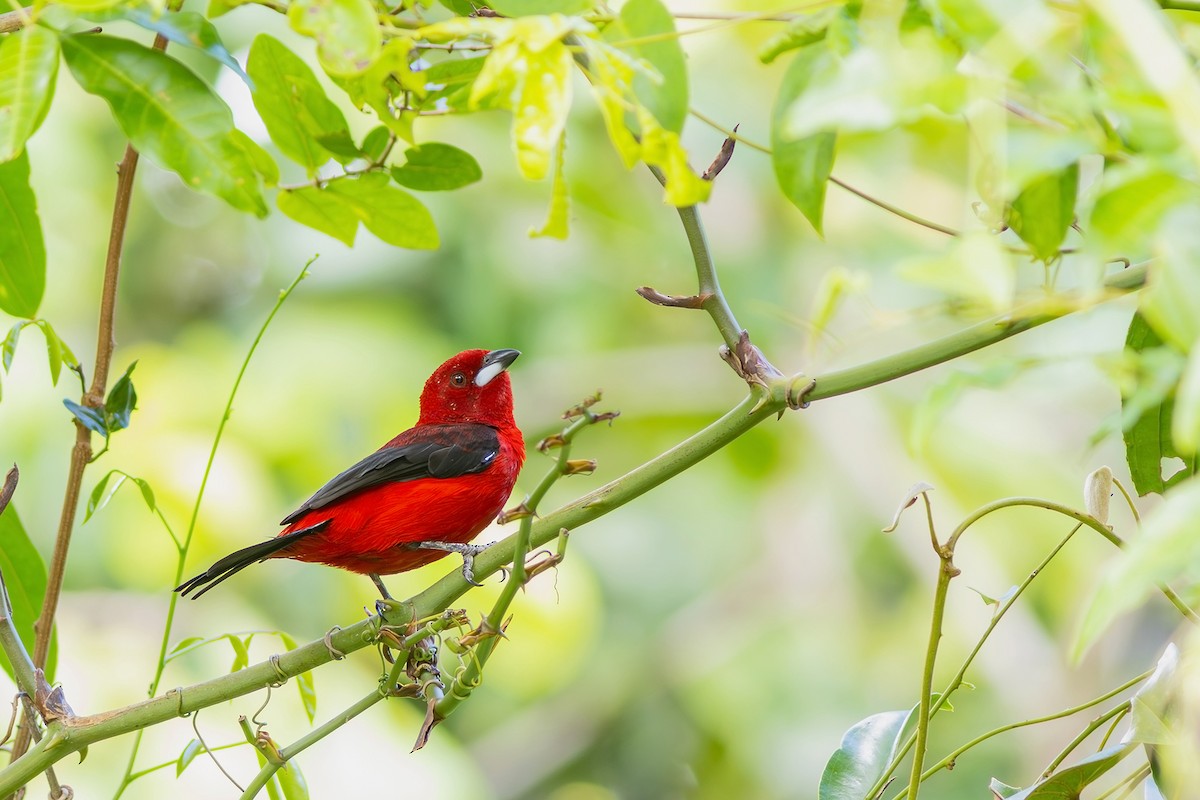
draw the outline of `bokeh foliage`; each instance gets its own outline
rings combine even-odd
[[[220,410],[244,352],[279,291],[315,251],[323,254],[271,327],[248,371],[199,516],[189,563],[201,563],[273,531],[273,522],[330,475],[413,421],[418,380],[447,353],[468,347],[516,347],[526,352],[515,375],[519,420],[531,441],[558,429],[557,414],[599,386],[623,417],[577,445],[601,469],[557,484],[548,501],[566,501],[671,447],[734,405],[744,388],[713,353],[720,340],[703,314],[648,306],[631,291],[645,284],[678,295],[695,287],[686,245],[671,207],[701,202],[726,295],[756,343],[780,368],[817,374],[898,352],[990,315],[1069,314],[1056,324],[919,376],[819,404],[775,426],[759,427],[677,480],[577,533],[559,573],[533,583],[481,687],[420,754],[404,758],[421,710],[389,701],[301,758],[314,796],[400,785],[432,797],[802,797],[871,784],[916,701],[936,561],[914,513],[894,538],[878,533],[911,483],[934,483],[939,530],[998,496],[1035,494],[1079,509],[1081,478],[1102,462],[1149,499],[1145,536],[1115,504],[1112,525],[1134,545],[1124,558],[1103,542],[1072,542],[999,625],[948,713],[931,726],[931,762],[986,729],[1081,704],[1155,665],[1179,618],[1166,604],[1145,601],[1159,580],[1197,598],[1195,458],[1200,439],[1199,79],[1190,64],[1200,39],[1194,10],[1165,11],[1147,2],[945,0],[704,6],[654,1],[509,0],[480,16],[464,1],[386,7],[367,0],[213,1],[208,7],[81,0],[35,5],[0,45],[0,309],[14,319],[4,345],[0,448],[25,474],[17,500],[29,541],[4,546],[6,574],[52,546],[73,414],[113,445],[87,479],[94,506],[72,549],[56,674],[75,703],[93,711],[139,700],[152,669],[176,555],[161,522],[184,529]],[[179,613],[163,688],[237,669],[280,648],[258,629],[313,640],[372,599],[368,582],[303,565],[269,564]],[[938,679],[948,678],[992,615],[988,601],[1019,581],[1065,531],[1061,520],[1024,510],[983,522],[957,555]],[[113,190],[109,167],[127,138],[143,154],[118,298],[118,365],[139,365],[109,392],[103,413],[76,404],[69,368],[86,372]],[[1036,796],[1040,772],[1084,723],[1057,722],[989,740],[922,787],[930,799],[980,794],[994,777]],[[177,763],[128,785],[125,796],[224,796],[231,791],[183,721],[147,736],[137,764]],[[370,651],[316,676],[317,718],[346,706],[380,671]],[[118,784],[127,745],[108,741],[66,774],[77,789],[103,793]],[[277,693],[265,712],[275,736],[294,740],[312,721],[312,683]],[[1194,675],[1195,643],[1178,635],[1182,652],[1131,702],[1134,740],[1167,752],[1138,711],[1171,676]],[[251,696],[196,720],[210,747],[240,740],[236,714],[252,715],[263,700]],[[716,183],[699,180],[699,169],[736,124],[742,141]],[[1103,277],[1147,262],[1148,286],[1118,301]],[[1110,773],[1116,751],[1064,768],[1058,782]],[[238,775],[258,769],[243,747],[217,754]],[[394,580],[413,592],[447,570],[439,565]],[[476,618],[499,591],[493,584],[463,601]],[[1166,757],[1150,756],[1161,782],[1186,786]],[[1172,719],[1192,719],[1196,698],[1178,690]],[[136,477],[100,507],[116,480],[103,468]],[[48,357],[22,332],[35,323],[45,336]],[[172,42],[166,54],[147,46],[152,31]],[[1082,619],[1088,654],[1072,663]],[[663,192],[639,163],[666,173]]]

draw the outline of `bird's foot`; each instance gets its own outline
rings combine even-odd
[[[474,558],[491,544],[476,545],[461,543],[434,541],[424,541],[414,543],[414,548],[435,550],[456,553],[462,556],[463,560],[462,572],[465,580],[473,586],[482,586],[482,584],[474,580]]]

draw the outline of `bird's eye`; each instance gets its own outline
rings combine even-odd
[[[461,372],[456,372],[451,375],[450,380],[455,387],[461,387],[465,385],[467,381],[466,376]]]

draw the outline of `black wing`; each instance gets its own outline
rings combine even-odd
[[[424,478],[449,478],[481,472],[491,465],[499,453],[499,436],[495,429],[485,425],[466,424],[449,426],[425,426],[414,430],[412,441],[385,447],[373,453],[332,479],[296,510],[282,520],[281,525],[289,525],[309,511],[321,508],[355,493],[384,483],[409,481]]]

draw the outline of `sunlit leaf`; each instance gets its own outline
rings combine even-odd
[[[435,249],[439,243],[436,227],[432,216],[423,204],[409,193],[390,185],[386,175],[371,173],[356,179],[342,179],[328,182],[326,191],[338,195],[371,232],[389,244],[410,249]]]
[[[169,657],[179,655],[186,651],[193,650],[197,644],[207,641],[200,637],[188,637],[179,642],[169,653]]]
[[[1153,673],[1135,694],[1131,701],[1131,714],[1132,722],[1128,740],[1144,744],[1159,745],[1171,745],[1180,741],[1180,736],[1174,728],[1178,721],[1173,722],[1168,719],[1168,707],[1175,692],[1176,673],[1179,666],[1179,649],[1174,643],[1169,643],[1159,660]]]
[[[1168,582],[1183,573],[1194,579],[1200,560],[1200,537],[1195,536],[1195,522],[1200,516],[1200,479],[1192,476],[1167,493],[1163,502],[1144,519],[1143,529],[1114,560],[1102,579],[1086,611],[1074,649],[1077,657],[1097,639],[1119,615],[1140,605],[1159,583]]]
[[[997,800],[1009,800],[1018,794],[1022,791],[1019,787],[1010,786],[994,778],[989,783],[989,789]]]
[[[332,75],[353,75],[367,69],[378,57],[382,48],[382,37],[375,9],[368,0],[293,0],[288,7],[288,21],[295,31],[316,40],[318,58],[323,68]]]
[[[359,221],[354,209],[341,194],[333,193],[314,186],[309,186],[279,192],[276,199],[280,211],[297,222],[327,234],[349,246],[353,245],[356,237]]]
[[[330,151],[316,142],[320,137],[341,134],[348,140],[350,136],[344,115],[328,98],[312,71],[304,61],[276,39],[266,34],[259,34],[250,48],[247,66],[255,85],[253,101],[273,141],[285,155],[305,167],[312,174],[331,158]]]
[[[34,194],[30,186],[30,174],[27,154],[23,153],[14,159],[0,164],[0,310],[16,317],[34,317],[44,294],[46,275],[46,252]]]
[[[1016,280],[1010,254],[1005,252],[994,236],[981,232],[964,235],[954,240],[942,255],[930,257],[918,257],[903,262],[898,270],[901,275],[916,283],[940,290],[952,298],[984,313],[998,313],[1007,310],[1013,302]]]
[[[100,34],[66,36],[62,41],[64,55],[74,76],[84,89],[107,100],[119,125],[141,154],[178,173],[189,187],[215,194],[236,208],[262,216],[267,213],[254,164],[234,137],[231,111],[200,78],[170,56],[131,41]]]
[[[117,8],[114,16],[124,19],[161,35],[170,42],[200,51],[227,67],[253,88],[253,83],[241,66],[224,45],[216,28],[205,16],[193,11],[179,11],[168,13],[155,13],[142,6]]]
[[[16,322],[9,330],[0,346],[0,363],[5,371],[10,370],[19,340],[20,333],[29,322]]]
[[[564,172],[564,161],[566,145],[564,136],[557,151],[553,176],[550,205],[544,222],[541,228],[530,229],[530,237],[550,237],[560,239],[567,239],[569,231],[568,215],[569,211],[569,201]]]
[[[454,190],[478,181],[483,176],[479,164],[471,154],[451,145],[440,143],[426,143],[405,151],[405,164],[391,168],[391,174],[396,183],[411,189],[425,191],[437,191]]]
[[[689,95],[687,66],[684,54],[676,34],[674,17],[660,0],[630,0],[621,7],[618,20],[605,31],[609,40],[630,41],[623,47],[637,57],[649,63],[656,74],[648,76],[643,70],[636,73],[633,80],[634,94],[658,121],[663,128],[677,133],[681,131],[688,114]]]
[[[36,323],[43,333],[47,348],[48,364],[52,383],[56,385],[62,369],[64,363],[69,367],[78,367],[79,363],[72,350],[58,335],[49,322],[40,318]]]
[[[570,15],[583,13],[594,8],[597,0],[490,0],[486,5],[506,17],[514,17],[557,13]]]
[[[1171,213],[1159,230],[1159,257],[1147,277],[1147,286],[1140,296],[1139,310],[1163,340],[1186,353],[1200,338],[1200,207],[1185,207]]]
[[[247,667],[249,662],[248,639],[244,640],[233,634],[229,634],[224,637],[230,644],[234,651],[235,656],[229,672],[236,672]]]
[[[0,42],[0,162],[10,161],[23,151],[25,143],[41,124],[49,108],[53,95],[59,60],[59,48],[57,36],[49,30],[37,25],[29,25],[18,31],[6,34]]]
[[[360,108],[366,106],[374,110],[380,122],[399,137],[409,142],[414,142],[412,128],[416,112],[409,110],[397,112],[392,106],[392,99],[400,95],[417,102],[426,94],[424,73],[413,73],[409,54],[413,46],[413,41],[406,37],[393,37],[386,42],[378,56],[365,70],[353,75],[332,75],[334,80],[347,94],[354,105]]]
[[[892,752],[894,744],[909,715],[908,711],[891,711],[873,715],[861,721],[848,730],[843,737],[839,748],[830,758],[821,776],[818,792],[818,800],[861,800],[882,775]]]
[[[41,556],[30,540],[19,518],[13,502],[0,515],[0,567],[13,611],[12,620],[27,652],[31,654],[34,650],[36,635],[33,625],[40,613],[47,586],[46,568]],[[45,670],[47,680],[52,682],[57,659],[56,632],[52,634]],[[14,674],[7,658],[0,657],[0,664],[11,678]]]
[[[387,127],[382,125],[374,128],[364,137],[360,148],[366,158],[378,163],[382,158],[392,137]]]
[[[791,109],[806,90],[812,78],[830,67],[832,57],[825,47],[808,47],[797,53],[784,76],[775,102],[771,126],[772,161],[776,177],[783,194],[801,211],[820,235],[823,230],[823,213],[827,184],[833,165],[837,133],[830,131],[823,131],[796,138],[788,132]]]
[[[177,778],[185,770],[200,753],[204,752],[204,747],[201,741],[197,739],[191,739],[184,748],[176,762],[176,772]]]
[[[294,758],[288,761],[276,774],[281,792],[285,800],[308,800],[310,795],[306,781],[300,769],[298,761]]]
[[[1138,355],[1139,381],[1133,390],[1122,394],[1123,435],[1127,462],[1136,492],[1140,495],[1163,491],[1195,473],[1200,465],[1196,456],[1183,459],[1171,436],[1175,401],[1173,393],[1181,374],[1184,358],[1172,348],[1166,347],[1141,314],[1135,314],[1131,320],[1126,339],[1126,350]],[[1184,468],[1168,479],[1163,476],[1163,464],[1174,459],[1182,459]]]
[[[770,63],[783,53],[810,45],[824,39],[830,24],[843,11],[835,6],[797,15],[783,30],[770,37],[760,48],[758,54],[760,60],[764,63]]]
[[[1074,211],[1078,186],[1078,164],[1072,164],[1060,172],[1045,176],[1033,182],[1012,201],[1008,222],[1011,228],[1030,248],[1035,258],[1046,262],[1055,258],[1075,217]]]
[[[1152,162],[1138,162],[1106,169],[1101,180],[1086,229],[1098,240],[1097,245],[1112,253],[1120,253],[1145,248],[1148,235],[1156,230],[1167,212],[1189,203],[1200,201],[1200,187],[1165,166]]]

